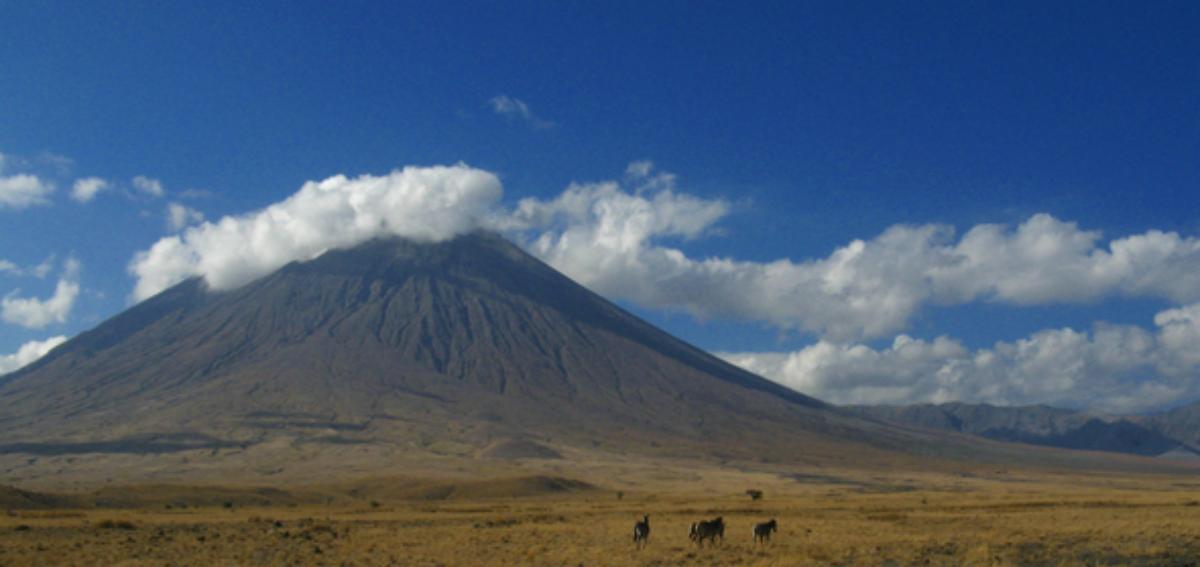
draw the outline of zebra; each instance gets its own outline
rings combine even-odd
[[[648,543],[650,532],[650,525],[648,515],[644,515],[642,520],[635,523],[633,531],[633,540],[635,544],[639,549]]]
[[[777,530],[777,523],[775,519],[771,519],[770,521],[756,524],[753,527],[753,539],[755,543],[765,543],[769,540],[772,533]]]
[[[702,547],[705,540],[709,540],[710,544],[716,544],[717,537],[723,541],[725,524],[722,517],[718,517],[712,520],[701,521],[693,524],[691,532],[689,536],[692,540]]]

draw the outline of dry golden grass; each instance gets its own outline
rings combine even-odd
[[[773,482],[761,476],[728,474],[625,493],[621,499],[612,489],[508,499],[488,498],[434,501],[388,500],[367,494],[328,505],[294,504],[255,508],[215,506],[177,508],[54,510],[13,510],[0,517],[0,565],[739,565],[1193,565],[1200,557],[1200,485],[1185,477],[1012,475],[988,479],[971,476],[828,476]],[[728,526],[724,544],[699,548],[686,538],[691,521],[723,515]],[[768,545],[752,544],[751,524],[776,517],[781,527]],[[639,552],[632,543],[632,525],[643,514],[651,515],[652,533],[649,545]],[[764,488],[765,498],[753,502],[743,494],[748,487]]]

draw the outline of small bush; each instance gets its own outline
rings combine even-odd
[[[754,489],[749,489],[745,492],[752,500],[756,501],[762,499],[764,493],[760,490]]]
[[[372,500],[370,503],[371,508],[379,508],[381,505],[380,501]]]
[[[131,522],[126,520],[119,520],[105,519],[96,524],[99,529],[112,529],[131,530],[135,529],[135,525]]]

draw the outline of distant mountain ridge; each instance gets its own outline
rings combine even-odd
[[[940,404],[918,404],[902,406],[848,406],[849,410],[859,415],[892,422],[934,429],[967,433],[995,440],[1072,449],[1125,453],[1146,456],[1157,456],[1180,452],[1200,455],[1196,449],[1200,436],[1200,405],[1189,406],[1154,416],[1112,416],[1040,405],[1011,407],[953,402]]]
[[[1194,402],[1167,411],[1145,416],[1131,416],[1127,419],[1158,432],[1170,438],[1179,440],[1194,449],[1200,450],[1200,402]]]

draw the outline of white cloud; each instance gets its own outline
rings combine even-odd
[[[30,276],[38,278],[44,278],[53,268],[54,260],[54,256],[50,256],[41,263],[35,266],[24,268],[10,261],[4,259],[0,259],[0,273],[4,273],[16,276]]]
[[[167,208],[167,226],[169,231],[176,232],[190,225],[197,224],[203,222],[205,218],[203,214],[199,211],[176,202],[170,202]]]
[[[943,250],[953,259],[950,265],[937,267],[929,272],[933,291],[941,301],[956,302],[979,298],[1024,305],[1089,301],[1111,294],[1160,297],[1179,302],[1200,300],[1200,239],[1155,230],[1110,241],[1106,247],[1099,246],[1100,232],[1082,230],[1074,223],[1061,221],[1047,214],[1036,214],[1010,232],[1000,225],[979,225],[968,231],[958,243]]]
[[[1159,328],[1158,341],[1170,355],[1159,363],[1170,370],[1174,374],[1183,374],[1200,367],[1200,330],[1200,303],[1163,311],[1155,315],[1154,322]]]
[[[68,175],[74,166],[74,161],[72,158],[51,152],[43,151],[34,156],[32,161],[37,164],[48,166],[56,170],[59,175]]]
[[[166,193],[161,181],[143,176],[137,176],[132,179],[132,186],[139,192],[145,195],[155,198],[162,198]]]
[[[837,337],[876,336],[901,326],[929,296],[914,265],[924,266],[929,259],[911,244],[935,237],[934,230],[895,228],[870,245],[858,241],[838,250],[827,259],[797,263],[787,260],[762,263],[720,258],[692,259],[677,249],[652,242],[673,232],[645,221],[664,215],[688,223],[689,236],[701,233],[726,211],[722,203],[663,192],[649,198],[590,188],[579,192],[593,199],[586,207],[591,215],[563,228],[545,231],[530,242],[530,249],[549,263],[602,294],[627,299],[654,308],[682,309],[700,317],[721,317],[760,321],[785,329],[799,329]],[[619,205],[621,201],[629,199],[641,203],[652,203],[652,214]]]
[[[68,340],[66,336],[57,336],[41,341],[29,341],[22,345],[14,354],[0,355],[0,375],[15,371],[39,359],[53,349]]]
[[[648,176],[654,167],[653,162],[648,160],[633,161],[627,166],[626,175],[632,178],[640,178]]]
[[[695,238],[711,231],[730,209],[726,201],[699,198],[675,191],[675,177],[669,174],[652,174],[651,162],[634,162],[626,173],[638,185],[629,191],[614,182],[572,185],[561,196],[549,201],[523,199],[506,227],[519,232],[529,250],[567,275],[606,296],[629,300],[651,308],[681,309],[699,316],[761,321],[785,329],[798,329],[840,338],[876,336],[904,326],[915,311],[932,297],[927,274],[929,267],[953,263],[937,245],[947,238],[948,228],[896,226],[871,242],[855,241],[835,251],[829,258],[796,263],[786,259],[763,263],[723,258],[694,259],[662,242],[663,238]]]
[[[37,205],[45,205],[50,203],[48,197],[55,189],[53,184],[36,176],[27,174],[19,174],[6,177],[0,177],[0,209],[7,208],[18,210]]]
[[[526,246],[556,268],[604,295],[631,300],[647,307],[685,310],[701,317],[723,317],[764,322],[782,329],[805,331],[838,342],[885,336],[904,330],[913,316],[929,304],[954,305],[982,301],[1027,305],[1090,301],[1115,295],[1164,298],[1181,304],[1200,300],[1200,239],[1157,231],[1116,239],[1100,247],[1100,234],[1042,213],[1033,216],[1012,230],[995,224],[977,225],[956,241],[953,227],[942,225],[894,225],[873,239],[852,241],[823,258],[800,261],[746,262],[728,258],[693,258],[660,242],[663,236],[679,235],[668,224],[680,216],[692,223],[691,236],[707,230],[729,210],[721,201],[705,200],[672,191],[674,178],[650,175],[650,163],[634,162],[626,173],[632,178],[650,180],[630,193],[612,182],[573,186],[553,201],[523,200],[515,215],[527,233]],[[698,215],[687,209],[707,211]]]
[[[991,348],[971,351],[954,339],[942,337],[927,342],[900,334],[888,348],[876,349],[860,344],[840,344],[822,341],[792,353],[723,353],[725,359],[800,391],[840,404],[861,404],[963,401],[1008,405],[1045,404],[1121,412],[1142,411],[1200,396],[1200,358],[1194,346],[1200,343],[1200,303],[1159,313],[1155,318],[1156,331],[1149,331],[1136,326],[1098,324],[1088,333],[1067,328],[1041,331],[1016,342],[998,342]]]
[[[203,189],[189,188],[175,193],[180,199],[203,199],[212,198],[214,195],[212,191]]]
[[[617,182],[574,183],[553,200],[522,199],[513,211],[495,207],[502,189],[492,174],[468,168],[409,168],[384,177],[365,176],[351,180],[341,176],[306,185],[293,197],[259,212],[203,224],[162,240],[136,257],[129,270],[139,278],[133,297],[141,300],[188,276],[202,276],[217,290],[247,282],[291,261],[309,259],[329,248],[349,246],[382,234],[421,235],[436,241],[482,226],[508,232],[544,261],[601,294],[655,308],[684,310],[699,317],[759,321],[781,329],[803,331],[836,343],[889,336],[905,330],[913,316],[929,305],[958,305],[978,300],[1023,305],[1092,301],[1115,295],[1164,298],[1182,304],[1200,301],[1200,239],[1154,230],[1101,243],[1101,235],[1045,214],[1034,215],[1014,228],[992,224],[977,225],[956,240],[954,228],[943,225],[894,225],[872,239],[851,241],[823,258],[750,262],[718,257],[696,258],[670,245],[670,239],[694,239],[720,230],[715,225],[731,210],[727,202],[678,192],[674,175],[655,171],[650,161],[633,162],[626,170],[627,187]],[[464,184],[457,189],[439,188],[452,183]]]
[[[582,284],[607,296],[630,300],[653,307],[683,308],[699,315],[715,314],[717,310],[733,311],[729,303],[735,299],[732,288],[745,282],[736,282],[736,275],[724,281],[719,277],[706,277],[704,265],[698,265],[676,249],[651,244],[652,240],[667,238],[695,239],[706,233],[718,219],[728,213],[729,205],[721,200],[707,200],[672,191],[670,178],[652,178],[648,184],[660,189],[634,193],[624,192],[617,183],[573,184],[554,200],[523,199],[510,217],[506,228],[527,235],[525,245],[534,254]],[[720,301],[722,305],[712,305],[709,301]]]
[[[495,113],[510,119],[518,119],[526,122],[538,129],[545,129],[553,127],[554,123],[543,119],[535,115],[525,101],[516,98],[501,94],[492,98],[487,102]]]
[[[77,179],[74,183],[71,195],[71,198],[80,203],[85,203],[89,202],[99,193],[109,188],[110,184],[106,180],[96,177],[89,177],[87,178]]]
[[[514,116],[526,119],[532,118],[532,113],[528,107],[528,105],[519,99],[509,97],[506,95],[499,95],[487,101],[495,113],[507,116]]]
[[[80,263],[72,257],[64,263],[64,268],[56,287],[55,293],[49,299],[27,298],[18,297],[19,290],[11,292],[0,301],[0,318],[7,322],[29,328],[41,328],[53,323],[65,322],[72,309],[80,291],[79,279]]]
[[[231,289],[269,273],[291,261],[311,259],[330,249],[350,247],[376,237],[393,235],[428,241],[444,240],[477,228],[502,195],[501,183],[493,174],[460,164],[448,167],[407,167],[385,176],[364,175],[353,179],[340,175],[318,182],[310,182],[286,200],[250,214],[225,218],[186,229],[182,234],[161,239],[148,250],[137,253],[128,270],[138,279],[132,298],[141,301],[186,278],[201,275],[212,290]]]
[[[45,277],[53,270],[54,260],[54,256],[52,255],[44,260],[43,262],[26,270],[26,273],[40,279]]]

